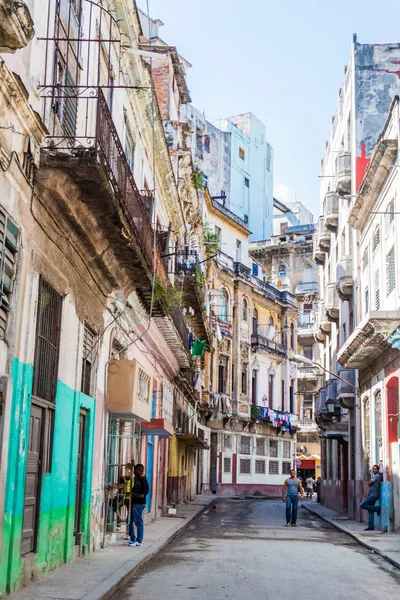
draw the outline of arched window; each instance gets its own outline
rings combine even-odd
[[[257,335],[258,331],[258,313],[256,308],[253,309],[252,328],[252,333],[253,335]]]
[[[294,325],[295,324],[291,323],[290,328],[290,345],[292,350],[295,350],[295,332]]]
[[[307,262],[304,266],[303,275],[303,283],[310,283],[312,282],[313,274],[313,266],[308,263]]]
[[[226,290],[222,289],[221,292],[219,300],[220,305],[219,308],[219,318],[224,321],[228,321],[228,296]]]
[[[272,314],[269,319],[269,324],[267,330],[267,339],[268,337],[271,341],[275,336],[275,325],[274,320]]]
[[[248,318],[248,304],[246,299],[244,297],[242,307],[242,320],[247,322]]]

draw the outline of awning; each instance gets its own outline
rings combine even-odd
[[[187,444],[188,445],[198,448],[205,449],[209,449],[209,445],[203,440],[201,439],[197,436],[193,434],[176,433],[176,437],[179,441]]]
[[[146,423],[142,423],[141,428],[143,435],[153,435],[157,436],[161,438],[166,438],[171,437],[174,433],[174,429],[173,424],[165,419],[161,418],[153,418],[150,422]]]

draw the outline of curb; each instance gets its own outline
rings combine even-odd
[[[382,551],[373,546],[364,540],[357,534],[356,534],[345,527],[340,525],[332,519],[324,516],[315,511],[310,507],[303,504],[302,507],[310,513],[316,516],[322,520],[328,523],[343,533],[344,533],[356,541],[361,545],[365,547],[385,560],[400,570],[400,562],[393,559]]]
[[[129,581],[135,574],[138,570],[142,568],[175,539],[179,535],[196,519],[215,504],[216,500],[214,497],[209,503],[202,506],[202,509],[195,514],[187,518],[180,528],[161,542],[159,546],[141,559],[140,562],[129,568],[124,565],[116,571],[92,590],[83,596],[80,600],[107,600]]]

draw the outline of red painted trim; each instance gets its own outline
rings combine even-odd
[[[222,452],[220,452],[219,455],[219,459],[218,476],[218,483],[221,483],[222,481]]]
[[[366,157],[366,144],[362,142],[361,147],[361,156],[356,156],[356,190],[358,190],[364,178],[365,173],[368,165],[371,159]]]
[[[233,454],[232,457],[232,483],[235,484],[236,484],[237,480],[237,454]]]

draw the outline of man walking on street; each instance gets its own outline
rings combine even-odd
[[[313,495],[314,487],[314,480],[311,475],[306,480],[306,497],[311,500]]]
[[[290,477],[285,482],[282,491],[282,501],[286,503],[286,527],[290,526],[297,527],[297,517],[299,496],[298,495],[300,491],[302,501],[304,492],[300,480],[296,477],[296,473],[293,469],[290,472]]]
[[[135,466],[134,471],[135,476],[134,483],[132,490],[131,515],[129,526],[129,532],[130,540],[128,544],[130,546],[141,546],[143,540],[144,532],[143,513],[146,503],[146,497],[149,491],[148,481],[144,475],[144,467],[141,463]],[[136,536],[135,533],[135,526],[136,528]]]
[[[364,530],[369,531],[374,530],[374,513],[376,512],[379,517],[380,513],[380,506],[375,506],[376,501],[380,498],[380,482],[379,465],[373,465],[373,473],[370,481],[368,482],[369,490],[368,496],[360,503],[360,508],[367,510],[369,514],[368,521],[368,527]]]

